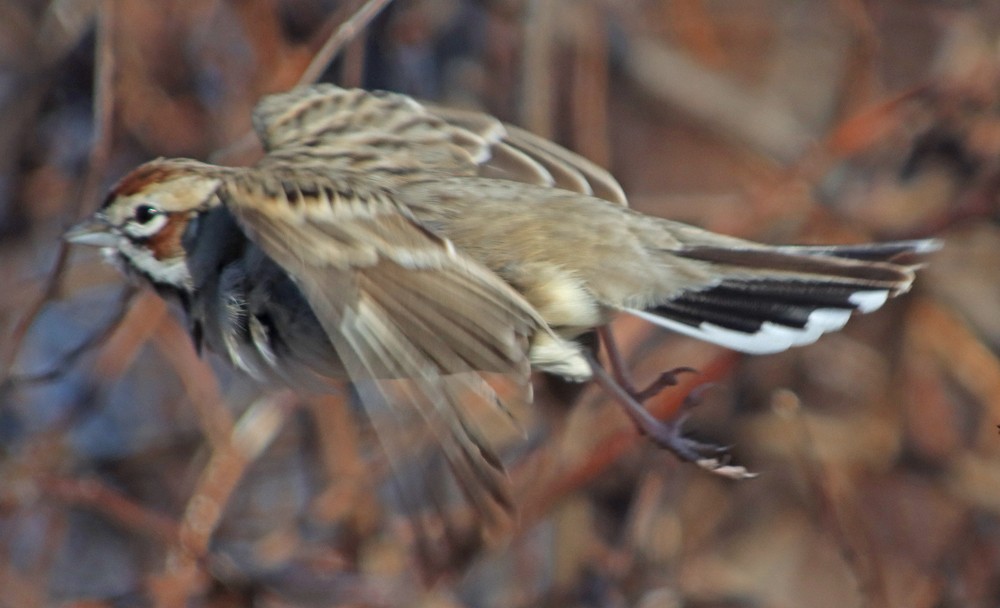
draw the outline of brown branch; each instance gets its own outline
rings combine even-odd
[[[202,473],[188,502],[173,547],[168,555],[166,572],[150,581],[150,593],[158,607],[186,606],[193,595],[203,589],[208,577],[201,564],[208,554],[209,543],[220,522],[226,506],[248,467],[268,447],[282,427],[287,417],[299,399],[290,390],[260,398],[247,409],[234,426],[228,439],[224,444],[213,446],[212,454]]]
[[[163,322],[157,324],[155,333],[152,337],[153,345],[176,373],[195,413],[202,431],[212,447],[225,445],[233,429],[233,416],[225,405],[215,374],[209,365],[195,354],[189,334],[177,319],[170,315],[165,315]]]
[[[150,536],[164,543],[170,542],[177,537],[178,525],[173,519],[150,510],[113,488],[97,480],[86,479],[51,478],[40,482],[41,491],[48,497],[57,499],[72,505],[87,507],[104,514],[117,524],[124,526],[144,535]]]
[[[0,392],[23,385],[39,384],[53,381],[67,374],[83,355],[95,348],[102,345],[115,331],[123,320],[135,299],[138,292],[134,286],[129,285],[124,288],[120,296],[117,310],[108,321],[96,329],[78,345],[67,352],[46,371],[33,374],[10,375],[0,386]]]
[[[319,78],[340,51],[393,0],[368,0],[347,19],[338,26],[315,55],[299,78],[295,86],[300,86],[313,83]],[[211,154],[209,160],[217,163],[232,162],[252,150],[257,144],[256,132],[248,131],[231,143]]]
[[[806,128],[781,101],[743,85],[728,75],[708,69],[684,55],[647,36],[634,36],[624,59],[625,73],[638,89],[664,107],[674,107],[699,120],[708,128],[724,136],[738,140],[752,149],[784,162],[790,162],[799,158],[812,142],[812,136]]]
[[[524,38],[525,42],[522,80],[521,121],[526,128],[534,133],[547,138],[551,137],[554,131],[552,111],[554,107],[553,74],[552,70],[554,37],[556,30],[556,21],[560,3],[553,0],[531,0],[527,5]]]
[[[151,340],[160,325],[168,315],[167,304],[152,289],[145,289],[140,291],[127,311],[123,320],[104,344],[100,354],[93,366],[95,376],[105,383],[115,380],[130,368],[143,347]]]
[[[630,426],[606,436],[588,450],[586,458],[554,473],[553,478],[532,484],[543,489],[523,506],[520,528],[522,534],[540,520],[558,503],[568,495],[587,485],[619,459],[625,451],[644,439]],[[673,390],[663,392],[648,403],[648,409],[656,417],[663,420],[673,419],[680,411],[687,397],[700,386],[725,378],[732,370],[739,358],[737,353],[727,352],[715,358],[695,376],[689,377]],[[530,462],[519,466],[512,474],[516,478],[535,468]],[[664,458],[672,458],[670,454],[664,453]],[[550,441],[548,445],[557,445],[556,441]]]
[[[94,141],[90,151],[88,172],[80,191],[80,195],[69,202],[66,215],[77,219],[84,202],[98,199],[98,189],[105,173],[112,143],[112,126],[114,115],[114,40],[116,0],[103,0],[97,21],[94,93]],[[8,377],[23,347],[29,331],[47,304],[58,296],[68,263],[69,247],[67,243],[60,242],[55,262],[49,274],[41,295],[29,308],[26,314],[15,326],[7,349],[0,358],[0,385]]]
[[[316,54],[297,82],[298,86],[313,83],[318,79],[341,50],[384,9],[390,4],[392,0],[368,0],[357,9],[352,16],[343,22],[332,34]]]
[[[831,534],[843,560],[868,605],[888,606],[886,582],[882,569],[876,561],[871,539],[863,532],[850,530],[851,524],[861,519],[860,514],[851,511],[852,506],[856,512],[857,505],[852,504],[850,483],[825,463],[816,449],[817,441],[804,414],[798,397],[789,390],[777,393],[771,407],[792,426],[792,434],[798,440],[796,446],[799,457],[794,459],[801,471],[801,482],[811,488],[811,495],[816,497],[820,521]]]
[[[595,6],[589,3],[581,6],[579,22],[573,33],[574,56],[572,78],[572,92],[570,106],[574,149],[585,157],[604,167],[611,166],[608,114],[609,86],[609,43],[603,16]]]
[[[722,43],[723,38],[718,27],[713,21],[704,0],[679,0],[664,4],[663,9],[665,26],[675,33],[682,47],[701,63],[714,69],[722,70],[730,67],[732,62]]]

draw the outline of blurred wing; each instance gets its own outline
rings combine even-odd
[[[264,98],[254,111],[253,122],[268,154],[263,163],[275,160],[311,163],[320,158],[329,167],[368,173],[378,173],[397,179],[429,171],[511,180],[592,195],[627,207],[627,200],[621,187],[611,174],[586,159],[542,138],[482,113],[449,109],[422,103],[400,94],[339,88],[333,85],[324,84],[295,89],[289,92]]]
[[[530,390],[526,340],[543,323],[521,296],[491,272],[461,256],[447,241],[422,228],[385,192],[366,186],[370,181],[346,176],[335,183],[322,172],[299,167],[234,176],[220,190],[220,197],[252,240],[291,276],[310,305],[363,398],[373,420],[385,420],[385,407],[390,417],[404,422],[416,411],[433,434],[449,464],[463,493],[487,523],[496,522],[497,509],[510,510],[511,503],[501,463],[470,421],[469,410],[485,405],[498,413],[496,395],[477,372],[495,372],[511,376],[525,391]],[[394,454],[395,442],[386,427],[376,428],[388,456],[402,469],[403,458]]]

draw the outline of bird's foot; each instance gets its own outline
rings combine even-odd
[[[688,416],[684,414],[669,422],[656,419],[654,424],[639,425],[639,430],[658,446],[671,451],[683,461],[692,463],[714,474],[733,479],[749,479],[758,475],[741,466],[732,464],[729,452],[732,446],[724,446],[700,441],[684,435],[683,426]]]
[[[732,464],[729,455],[729,447],[706,443],[684,436],[683,425],[688,416],[688,411],[698,404],[701,394],[712,384],[705,384],[696,388],[685,399],[678,417],[670,421],[661,420],[652,415],[642,403],[658,394],[668,387],[678,384],[677,377],[682,373],[694,373],[693,368],[681,367],[666,371],[642,391],[633,389],[624,377],[621,381],[607,372],[594,357],[589,357],[595,380],[621,406],[640,432],[648,437],[657,445],[672,452],[681,460],[693,463],[712,473],[733,479],[747,479],[757,476],[744,467]]]

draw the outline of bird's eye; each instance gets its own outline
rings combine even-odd
[[[147,205],[141,205],[136,208],[134,212],[134,218],[137,223],[141,224],[145,224],[161,213],[159,209],[151,205],[145,204]]]

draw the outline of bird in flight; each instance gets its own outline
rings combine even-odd
[[[596,331],[612,355],[608,323],[618,314],[634,315],[661,327],[745,353],[771,353],[811,342],[843,327],[854,312],[867,313],[912,287],[915,257],[938,247],[932,240],[839,246],[769,246],[632,211],[618,182],[605,170],[554,143],[480,113],[442,108],[400,94],[347,89],[324,83],[264,98],[253,113],[253,123],[267,153],[252,167],[225,167],[187,159],[157,159],[138,167],[116,184],[97,213],[67,233],[68,241],[103,247],[107,258],[128,274],[183,303],[195,343],[217,353],[254,378],[303,390],[329,390],[333,382],[351,380],[368,409],[409,421],[415,412],[439,444],[465,497],[481,514],[512,507],[501,462],[472,420],[475,408],[504,412],[504,405],[482,374],[504,377],[528,401],[532,368],[575,381],[596,380],[616,399],[643,433],[681,458],[721,474],[742,478],[748,472],[727,462],[722,449],[684,436],[679,421],[659,421],[641,403],[674,377],[669,371],[650,391],[634,390],[614,356],[607,370],[580,338]]]

